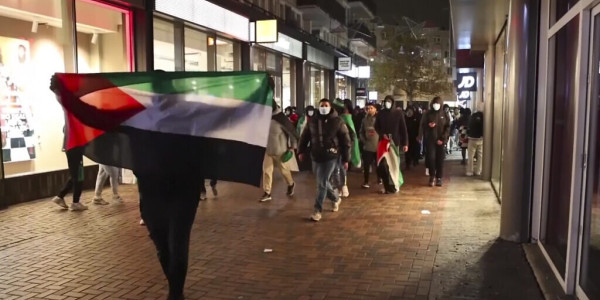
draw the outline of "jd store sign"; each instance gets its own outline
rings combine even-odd
[[[458,77],[456,82],[457,88],[457,99],[459,103],[464,103],[471,100],[471,92],[477,92],[477,73],[473,72],[474,73],[459,73],[457,77]]]
[[[477,91],[477,73],[473,72],[474,73],[462,73],[458,74],[456,84],[457,82],[457,90],[459,94],[464,91],[473,92]]]

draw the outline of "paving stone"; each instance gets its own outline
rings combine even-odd
[[[519,244],[498,242],[499,206],[489,183],[462,176],[462,167],[456,162],[448,161],[448,175],[442,188],[429,188],[422,167],[405,172],[405,185],[397,195],[378,195],[376,185],[367,190],[360,189],[362,174],[356,171],[349,172],[350,197],[342,202],[339,213],[330,212],[331,204],[326,202],[322,220],[316,224],[309,220],[315,196],[314,179],[310,173],[294,174],[297,184],[296,195],[291,198],[285,197],[285,184],[276,176],[273,202],[258,203],[262,192],[256,188],[230,183],[218,183],[219,196],[200,203],[191,238],[190,262],[186,290],[187,299],[538,299],[542,298]],[[86,191],[81,200],[91,208],[83,212],[63,211],[46,199],[13,206],[0,212],[0,299],[17,299],[23,297],[34,299],[166,299],[166,283],[146,228],[139,225],[138,195],[135,186],[120,186],[123,203],[112,203],[105,207],[91,204],[92,192]],[[265,248],[274,250],[264,254]]]

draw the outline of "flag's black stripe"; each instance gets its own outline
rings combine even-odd
[[[125,126],[121,126],[93,140],[84,147],[84,155],[98,163],[130,169],[139,174],[164,175],[176,177],[182,176],[221,180],[248,184],[256,186],[260,185],[265,148],[236,141],[147,131]]]

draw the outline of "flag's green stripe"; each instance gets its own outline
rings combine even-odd
[[[126,86],[130,88],[148,92],[164,94],[187,94],[208,95],[223,98],[236,99],[249,102],[266,105],[272,105],[272,92],[268,86],[268,75],[263,72],[173,72],[167,73],[163,72],[149,72],[145,73],[137,73],[136,75],[123,73],[109,73],[104,76],[116,86]]]

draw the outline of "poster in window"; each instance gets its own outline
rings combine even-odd
[[[26,86],[30,60],[30,46],[27,40],[3,37],[0,37],[0,128],[1,136],[2,156],[3,162],[10,162],[25,161],[35,159],[36,153],[35,149],[36,139],[34,133],[34,127],[32,123],[33,116],[31,107],[26,98],[25,94],[27,90]]]

